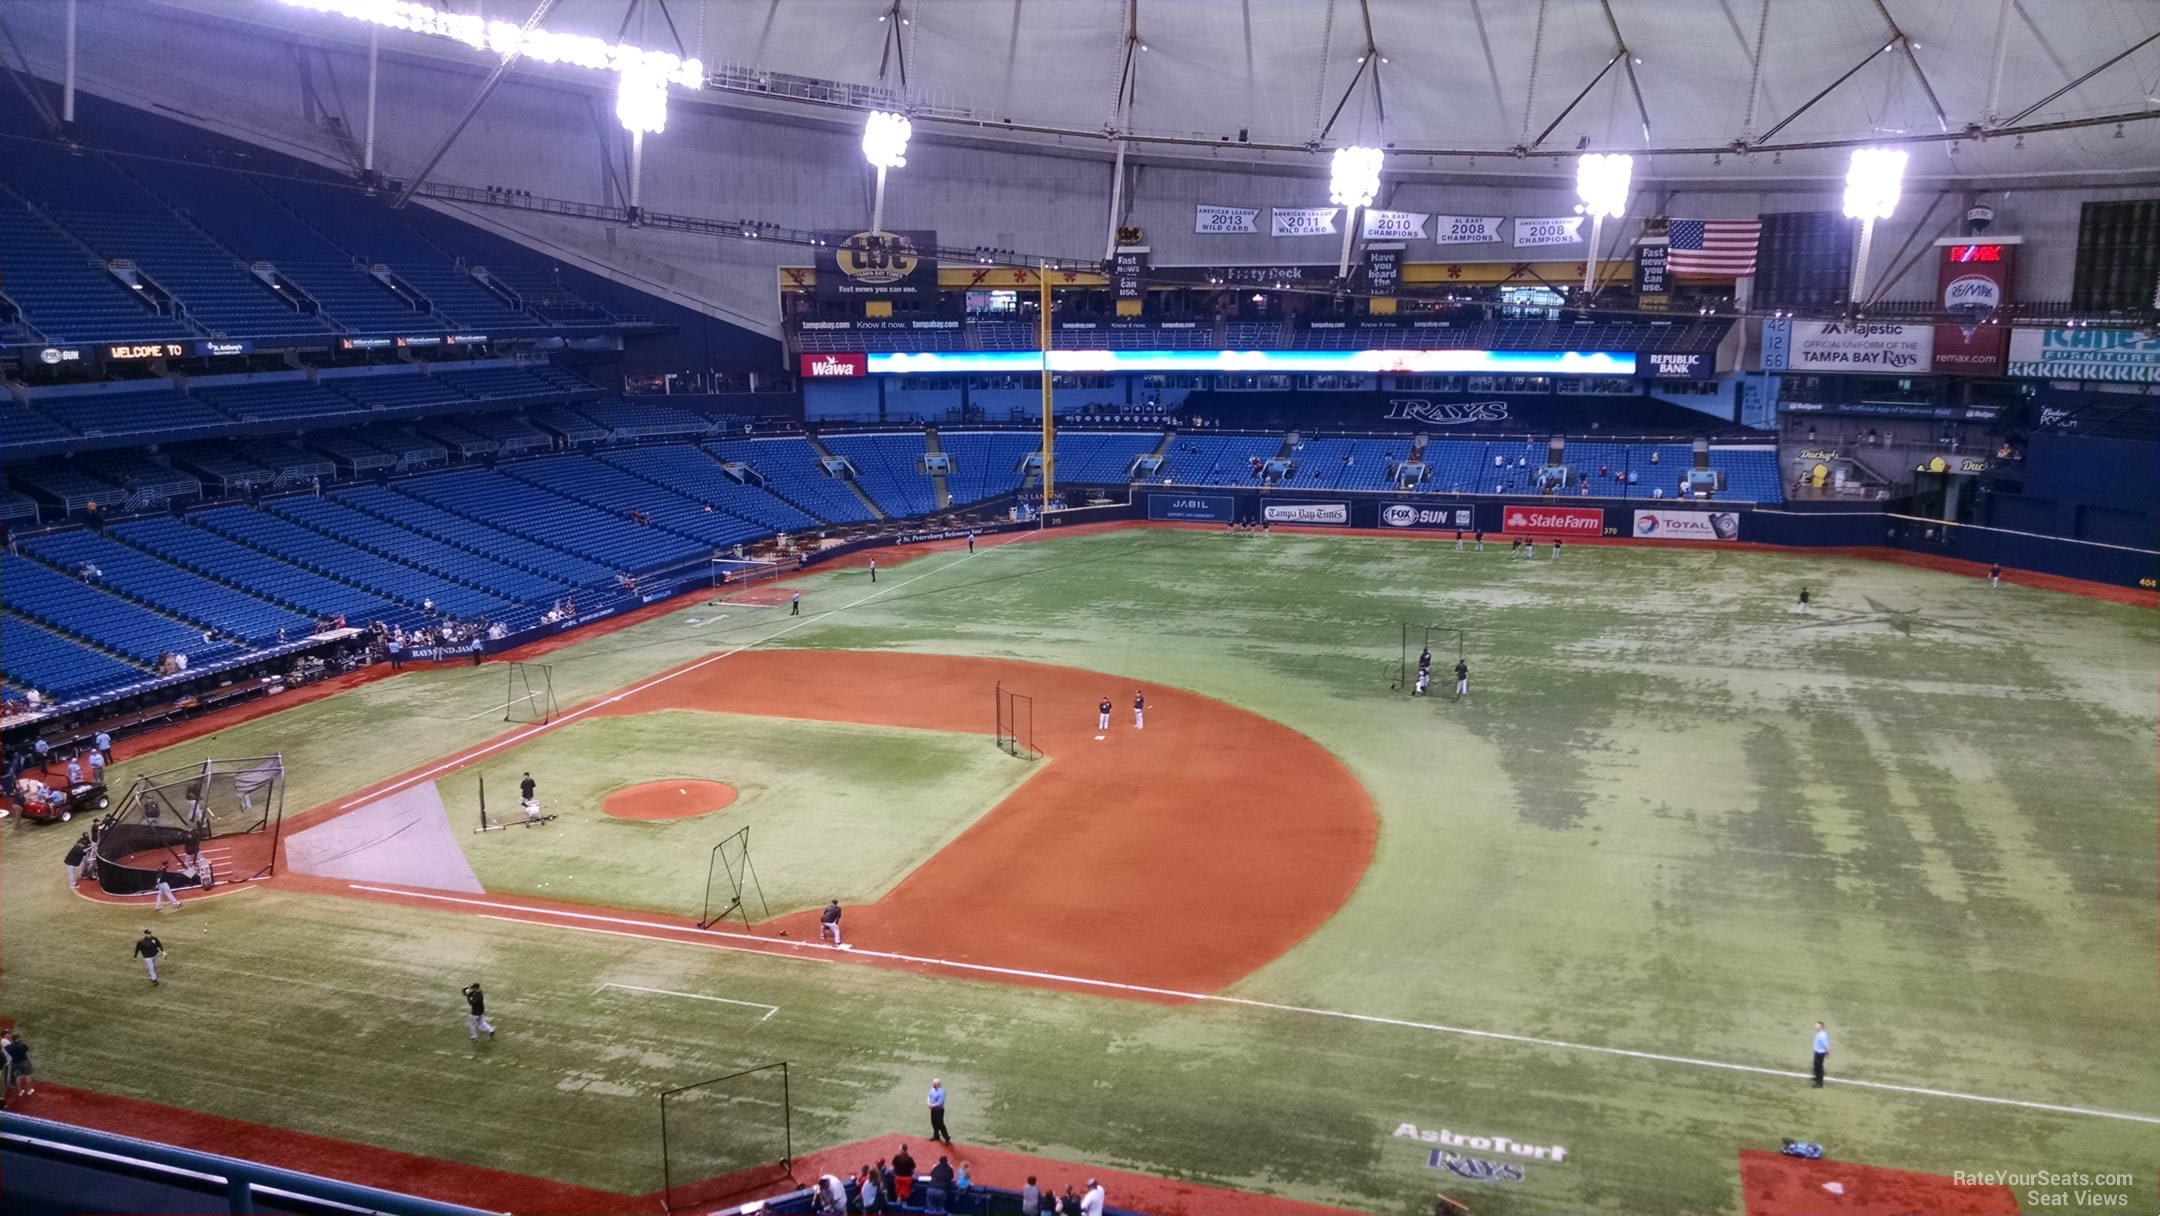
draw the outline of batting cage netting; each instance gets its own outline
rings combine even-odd
[[[746,825],[714,845],[709,855],[708,875],[701,915],[697,923],[700,930],[733,916],[739,916],[747,930],[752,925],[750,900],[755,899],[759,919],[770,919],[770,912],[750,856],[749,829]]]
[[[506,695],[504,705],[504,721],[525,724],[543,724],[553,721],[560,713],[553,688],[552,664],[512,661],[506,671]]]
[[[999,684],[995,686],[997,746],[1021,759],[1038,759],[1041,755],[1034,742],[1032,696],[1012,691]]]
[[[115,896],[152,892],[163,872],[168,887],[208,889],[221,883],[243,882],[272,875],[282,815],[286,773],[280,756],[210,760],[137,778],[128,788],[119,808],[99,822],[90,861],[100,888]]]
[[[783,1060],[662,1092],[660,1096],[664,1207],[671,1212],[738,1198],[755,1198],[760,1191],[792,1179],[792,1136],[788,1065]]]

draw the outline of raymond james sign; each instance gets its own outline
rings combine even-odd
[[[1924,324],[1856,323],[1811,321],[1777,318],[1762,323],[1762,366],[1765,371],[1826,371],[1927,373],[1932,369],[1934,328]]]

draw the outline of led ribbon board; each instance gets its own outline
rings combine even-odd
[[[1633,353],[1447,350],[1274,351],[1154,351],[1075,349],[1048,352],[1052,372],[1274,372],[1473,373],[1625,377],[1636,374],[1637,360]],[[963,351],[868,354],[868,371],[873,374],[1024,373],[1040,371],[1043,356],[1035,351]]]

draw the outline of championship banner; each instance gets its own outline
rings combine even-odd
[[[926,310],[935,307],[938,289],[935,231],[922,230],[819,234],[822,243],[815,250],[815,291],[820,302],[837,303],[866,300],[898,302]]]
[[[1145,296],[1150,248],[1137,246],[1117,249],[1112,258],[1111,277],[1114,298],[1120,300],[1143,300]]]
[[[1386,210],[1368,209],[1362,215],[1362,240],[1401,240],[1425,238],[1429,214]]]
[[[1399,286],[1403,249],[1399,246],[1369,246],[1365,248],[1364,272],[1367,290],[1374,296],[1393,296]]]
[[[1244,234],[1256,233],[1257,208],[1239,208],[1204,205],[1197,205],[1194,232],[1201,234]]]
[[[1934,326],[1917,324],[1825,322],[1775,318],[1762,323],[1762,370],[1767,371],[1816,371],[1926,373],[1932,366]]]
[[[1262,521],[1310,525],[1347,525],[1349,521],[1349,505],[1342,502],[1306,503],[1267,503],[1263,508]]]
[[[1577,215],[1546,218],[1518,218],[1514,220],[1514,246],[1520,248],[1582,243],[1584,238],[1580,230],[1584,217]]]
[[[1342,209],[1338,207],[1312,208],[1278,208],[1271,208],[1271,235],[1278,238],[1337,234],[1336,216]]]
[[[2063,328],[2018,328],[2010,331],[2008,375],[2020,377],[2124,383],[2160,383],[2160,337],[2146,336],[2129,329]]]
[[[1600,536],[1604,534],[1604,512],[1602,508],[1517,505],[1511,504],[1503,508],[1503,533],[1559,535],[1565,537]]]
[[[1382,505],[1378,517],[1380,526],[1395,529],[1451,529],[1468,531],[1473,529],[1473,509],[1468,506],[1449,504],[1436,505],[1401,503]]]
[[[1699,541],[1732,541],[1740,539],[1740,514],[1736,512],[1636,510],[1633,514],[1632,537],[1644,539]]]
[[[1446,245],[1501,243],[1504,239],[1501,230],[1504,217],[1491,216],[1436,215],[1435,219],[1435,243]]]
[[[2001,310],[2014,302],[2012,288],[2017,244],[1997,243],[1951,243],[1943,246],[1938,276],[1938,301],[1953,322],[1936,325],[1932,370],[1939,374],[2000,375],[2009,337],[2006,327],[1994,323]]]

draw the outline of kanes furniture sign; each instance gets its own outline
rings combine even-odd
[[[2011,331],[2008,372],[2014,377],[2130,383],[2160,383],[2160,337],[2128,329],[2066,328],[2020,328]]]

